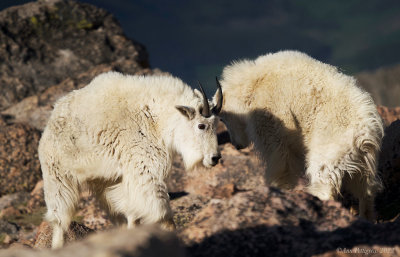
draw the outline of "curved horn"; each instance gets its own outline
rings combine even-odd
[[[205,117],[206,117],[206,118],[211,116],[208,100],[203,88],[200,82],[198,80],[198,84],[202,94],[203,98],[203,109],[201,111],[201,115]]]
[[[212,109],[212,113],[215,113],[213,114],[218,115],[220,112],[222,108],[223,99],[222,88],[220,83],[217,77],[216,78],[216,83],[218,88],[216,94],[217,100],[217,104]]]

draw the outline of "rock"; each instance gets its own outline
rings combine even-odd
[[[206,237],[210,236],[226,229],[231,230],[240,229],[259,225],[272,226],[280,225],[285,226],[300,226],[304,223],[312,223],[315,229],[322,231],[335,229],[349,225],[355,218],[337,202],[331,201],[323,202],[312,196],[303,192],[299,192],[294,194],[263,186],[261,186],[246,192],[240,192],[231,198],[223,200],[217,199],[211,200],[206,207],[199,212],[187,229],[183,230],[181,235],[185,238],[185,242],[199,242]]]
[[[0,199],[0,218],[2,221],[17,227],[19,231],[10,235],[11,241],[3,246],[5,247],[15,247],[18,245],[23,245],[32,247],[34,243],[34,239],[37,229],[37,225],[39,225],[43,217],[44,207],[43,195],[37,196],[39,189],[40,181],[33,191],[34,194],[26,192],[20,192],[2,196]],[[31,202],[40,201],[42,205],[32,205]],[[2,231],[0,227],[0,242],[2,237]]]
[[[261,186],[247,192],[239,192],[229,199],[213,199],[198,213],[190,224],[179,233],[188,246],[187,251],[189,256],[205,256],[209,257],[218,256],[309,256],[323,253],[334,250],[340,247],[345,248],[352,248],[353,246],[374,244],[391,246],[400,244],[400,236],[397,231],[400,227],[400,218],[394,222],[375,225],[363,220],[358,220],[338,203],[333,201],[321,201],[314,197],[305,193],[299,192],[295,194]]]
[[[7,217],[5,218],[20,216],[22,214],[20,209],[17,208],[13,206],[10,206],[1,210],[0,217]]]
[[[92,196],[87,192],[82,192],[81,199],[78,205],[79,210],[76,214],[76,216],[82,224],[96,231],[108,229],[113,227],[113,225],[105,210],[101,209],[98,201]]]
[[[384,106],[378,106],[378,111],[383,120],[385,125],[388,126],[393,122],[400,119],[400,107],[395,107],[391,108]]]
[[[4,220],[0,219],[0,233],[4,233],[8,235],[16,235],[20,229],[16,224],[8,222]]]
[[[180,156],[176,156],[173,162],[172,168],[170,172],[169,176],[167,180],[167,185],[170,193],[171,192],[184,192],[185,188],[186,183],[187,185],[188,173],[192,172],[191,171],[187,171],[184,166],[182,158]]]
[[[52,234],[52,229],[48,222],[43,221],[40,225],[38,229],[36,236],[34,248],[40,249],[51,248]],[[85,237],[90,233],[94,232],[93,230],[83,225],[73,221],[70,226],[70,227],[65,236],[65,241],[66,243],[76,241],[81,239]]]
[[[31,191],[39,180],[40,180],[41,176],[40,164],[38,158],[37,149],[40,136],[40,132],[37,130],[25,124],[10,124],[12,125],[0,126],[0,197],[4,195],[21,191]]]
[[[36,129],[43,130],[49,116],[50,116],[52,109],[50,106],[39,106],[39,100],[37,96],[31,96],[24,99],[20,102],[10,107],[2,112],[2,114],[8,116],[8,122],[13,123],[23,123],[28,124]]]
[[[43,181],[41,180],[36,185],[34,189],[31,193],[26,192],[22,192],[6,195],[0,198],[0,218],[11,224],[15,224],[19,229],[18,233],[13,235],[10,247],[18,245],[23,245],[32,247],[34,244],[34,239],[37,231],[37,227],[42,220],[45,209],[45,205],[43,197]]]
[[[26,245],[22,243],[17,242],[13,242],[8,248],[9,249],[29,249],[33,248],[28,245]],[[2,252],[0,249],[0,255],[1,257],[1,252]]]
[[[33,196],[38,195],[42,195],[43,197],[43,190],[44,184],[43,180],[41,180],[38,182],[37,183],[34,188],[31,192],[30,195]]]
[[[30,198],[28,202],[27,203],[27,209],[31,212],[41,207],[45,206],[44,195],[44,191],[43,187],[44,185],[43,180],[40,180],[35,186],[31,193],[30,194]]]
[[[220,145],[222,158],[219,164],[211,169],[199,168],[190,171],[186,171],[180,159],[175,160],[168,183],[169,190],[172,192],[179,192],[183,191],[193,194],[207,196],[213,198],[224,198],[232,196],[235,192],[252,188],[264,183],[263,176],[264,169],[262,164],[250,149],[246,149],[238,151],[230,144]]]
[[[129,70],[131,74],[148,67],[148,56],[144,47],[140,44],[127,38],[124,34],[121,27],[111,14],[104,10],[85,3],[81,3],[73,1],[52,0],[50,1],[38,1],[18,6],[8,8],[0,12],[0,90],[2,94],[0,98],[0,110],[3,110],[26,97],[34,95],[43,91],[49,87],[57,84],[68,78],[76,76],[83,72],[101,64],[127,60],[132,63]]]
[[[174,220],[178,230],[187,227],[199,211],[200,212],[206,205],[210,199],[206,197],[198,195],[184,193],[180,195],[178,193],[174,194],[171,194],[171,207],[173,211],[174,215]]]
[[[7,124],[7,118],[10,118],[6,116],[8,115],[4,115],[0,114],[0,126],[3,127],[1,126],[6,126]]]
[[[29,193],[25,192],[19,192],[11,194],[10,194],[0,197],[0,218],[4,216],[4,212],[3,214],[4,209],[11,207],[15,207],[20,205],[25,202],[28,201],[29,197]]]
[[[25,230],[22,228],[18,236],[18,240],[11,245],[10,246],[9,248],[13,248],[18,247],[20,246],[29,248],[33,248],[35,243],[37,231],[38,231],[38,227],[36,227],[32,230]]]
[[[2,243],[6,244],[10,244],[12,240],[12,238],[7,234],[6,234]]]
[[[16,256],[23,257],[54,257],[81,256],[104,257],[104,256],[111,257],[123,256],[126,257],[154,257],[165,256],[184,257],[184,250],[176,236],[171,232],[167,232],[162,230],[156,226],[141,226],[134,229],[128,230],[119,230],[111,231],[95,234],[79,242],[75,242],[67,245],[63,248],[53,251],[47,250],[37,251],[25,249],[12,249],[0,251],[0,257],[7,257]]]
[[[400,201],[399,197],[400,193],[400,120],[397,120],[385,129],[385,135],[383,139],[381,153],[379,159],[379,163],[378,170],[384,186],[384,190],[377,195],[376,200],[377,218],[382,221],[387,220],[391,220],[400,214]]]
[[[254,154],[248,148],[238,152],[231,144],[225,144],[220,146],[221,148],[222,158],[219,164],[211,169],[200,168],[190,171],[186,171],[183,165],[181,158],[176,158],[167,184],[170,192],[171,202],[171,207],[174,213],[174,220],[178,229],[187,228],[197,213],[201,211],[211,199],[225,199],[230,198],[238,192],[250,189],[264,183],[262,175],[264,169]]]
[[[20,228],[17,224],[13,223],[0,219],[0,249],[6,247],[7,247],[14,242],[18,240],[20,229]]]
[[[228,183],[216,188],[217,189],[213,190],[213,198],[219,199],[228,198],[232,197],[238,190],[236,187],[236,185],[232,183]]]

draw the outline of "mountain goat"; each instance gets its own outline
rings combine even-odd
[[[175,229],[165,180],[171,168],[173,156],[176,152],[182,155],[185,166],[189,169],[198,165],[209,167],[216,165],[221,157],[218,148],[216,132],[216,115],[220,109],[221,103],[210,110],[209,103],[203,91],[193,90],[179,79],[167,76],[146,77],[142,76],[127,76],[113,71],[97,76],[87,87],[74,91],[57,101],[39,144],[39,157],[43,174],[45,198],[47,209],[46,218],[53,226],[52,248],[62,247],[64,240],[64,233],[68,228],[82,188],[89,188],[112,214],[126,217],[128,229],[140,223],[159,223],[166,229]]]
[[[359,199],[359,215],[372,221],[374,212],[374,195],[382,186],[376,171],[377,156],[383,135],[383,125],[370,95],[357,87],[355,79],[339,72],[335,67],[325,64],[297,51],[282,51],[262,56],[253,61],[249,60],[238,61],[225,68],[222,75],[223,102],[222,109],[219,115],[227,127],[231,137],[231,142],[239,149],[253,143],[256,151],[266,163],[265,181],[269,184],[283,188],[293,188],[303,172],[308,179],[307,191],[323,200],[337,198],[342,188],[349,192]]]

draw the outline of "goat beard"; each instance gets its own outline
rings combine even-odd
[[[205,167],[203,163],[203,159],[201,158],[199,159],[192,161],[194,160],[192,160],[185,162],[185,166],[186,170],[187,170],[191,171],[196,169],[203,168]]]

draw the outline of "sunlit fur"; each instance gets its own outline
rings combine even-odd
[[[255,149],[267,165],[265,179],[267,183],[284,188],[292,188],[304,171],[309,180],[308,191],[323,200],[336,198],[343,187],[359,199],[360,215],[373,220],[373,204],[375,194],[382,186],[376,172],[377,152],[379,151],[383,132],[382,122],[370,95],[357,86],[355,79],[340,72],[334,67],[318,61],[302,53],[294,51],[283,51],[277,53],[261,56],[255,60],[246,60],[235,62],[224,69],[221,81],[224,99],[222,111],[219,115],[226,124],[231,135],[232,143],[239,147],[245,147],[252,143]]]
[[[68,228],[82,189],[88,187],[109,210],[112,215],[125,215],[128,228],[140,223],[158,223],[167,228],[174,228],[165,180],[170,170],[174,154],[178,153],[182,155],[186,167],[190,168],[200,163],[209,168],[212,164],[211,157],[219,154],[216,133],[216,116],[205,118],[198,113],[202,105],[202,99],[198,90],[193,90],[179,79],[168,76],[145,77],[141,76],[126,76],[113,71],[96,77],[88,86],[70,93],[57,102],[40,141],[39,154],[43,174],[46,205],[48,209],[46,217],[53,227],[53,248],[61,247],[63,243],[63,234]],[[176,109],[177,105],[195,108],[195,116],[191,119]],[[207,127],[202,131],[198,127],[199,122]]]

